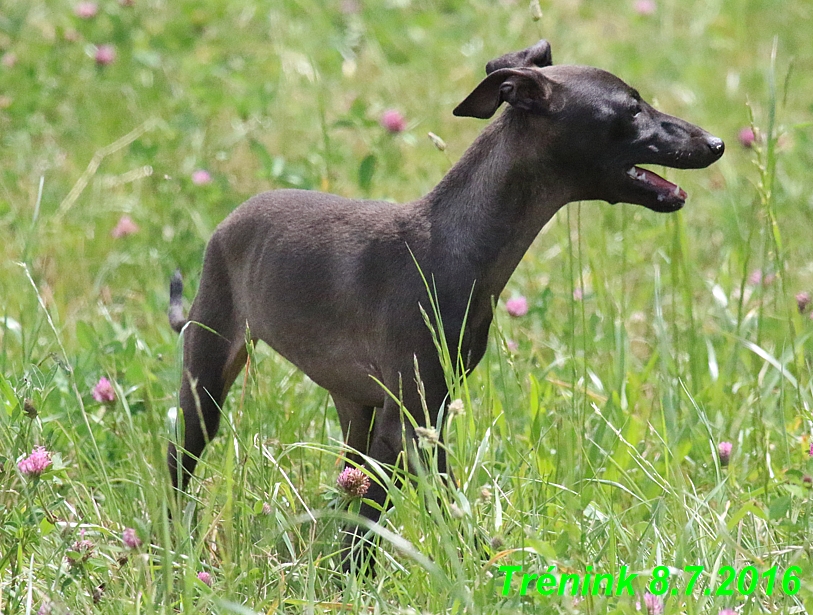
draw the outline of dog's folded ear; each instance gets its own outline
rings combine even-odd
[[[486,74],[490,74],[502,68],[541,67],[552,66],[552,60],[551,47],[547,40],[542,39],[534,45],[523,50],[509,53],[501,56],[488,62],[486,66]]]
[[[550,112],[553,89],[551,81],[537,71],[529,68],[503,68],[490,73],[472,92],[469,96],[454,109],[453,114],[459,117],[471,117],[486,119],[492,117],[502,102],[506,102],[516,109],[539,115],[545,115]]]

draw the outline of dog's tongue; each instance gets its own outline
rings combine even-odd
[[[654,172],[635,166],[633,168],[637,179],[645,182],[660,191],[666,193],[679,197],[686,200],[687,193],[676,185],[666,180]]]

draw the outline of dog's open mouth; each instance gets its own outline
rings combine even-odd
[[[655,202],[647,206],[657,211],[675,211],[683,207],[688,194],[677,185],[670,182],[652,171],[634,165],[625,172],[637,189],[646,191],[655,197]]]

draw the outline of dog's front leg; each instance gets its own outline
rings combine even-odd
[[[367,455],[379,464],[380,468],[387,472],[393,467],[401,463],[405,445],[414,453],[419,443],[410,420],[403,415],[403,410],[410,413],[418,425],[426,426],[426,417],[423,409],[425,403],[429,414],[430,428],[436,423],[438,412],[445,400],[447,392],[442,370],[438,364],[438,373],[428,379],[424,373],[422,391],[413,383],[414,391],[408,389],[404,385],[402,405],[390,398],[385,401],[384,406],[376,411]],[[367,574],[374,574],[374,541],[370,538],[365,539],[366,527],[358,525],[344,529],[346,533],[344,540],[345,556],[343,567],[346,572],[353,570],[360,571],[366,567]],[[387,483],[373,470],[368,467],[373,478],[358,514],[376,523],[387,503],[387,490],[381,483]],[[446,455],[442,448],[437,449],[438,470],[442,473],[446,472]],[[421,461],[410,456],[408,461],[411,468],[413,461]],[[402,384],[399,377],[398,386]]]
[[[368,453],[390,477],[390,468],[397,464],[405,442],[410,442],[414,437],[413,429],[408,421],[402,421],[401,408],[393,399],[386,399],[383,408],[376,409]],[[360,524],[345,529],[343,567],[346,572],[366,570],[367,574],[373,575],[375,571],[374,545],[375,541],[371,538],[365,538],[368,529]],[[367,469],[373,478],[360,509],[359,514],[373,522],[377,522],[387,502],[387,491],[381,483],[386,481],[371,468]]]
[[[345,453],[345,467],[351,467],[355,465],[361,465],[363,461],[362,456],[368,454],[368,446],[370,439],[374,407],[356,403],[331,392],[340,422],[345,443],[350,450]]]

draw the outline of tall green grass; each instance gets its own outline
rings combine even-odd
[[[687,566],[705,567],[697,586],[719,588],[722,567],[801,567],[799,593],[666,596],[664,613],[805,612],[813,609],[811,553],[811,318],[797,308],[796,293],[813,292],[811,91],[810,10],[805,1],[659,1],[653,15],[638,15],[631,1],[542,3],[538,22],[523,1],[236,2],[101,1],[96,17],[81,20],[67,3],[6,0],[0,9],[0,445],[0,613],[36,613],[45,604],[74,613],[634,613],[646,610],[643,593],[656,566],[670,566],[684,588]],[[452,118],[451,110],[479,80],[488,58],[534,43],[541,35],[551,40],[555,62],[600,65],[630,82],[661,109],[701,125],[727,140],[727,155],[707,171],[666,171],[691,194],[685,210],[663,217],[630,205],[570,204],[542,233],[505,290],[529,298],[529,315],[511,319],[499,302],[489,352],[465,382],[455,380],[453,348],[445,360],[465,413],[444,419],[446,450],[460,484],[449,488],[433,467],[387,486],[393,506],[375,529],[382,545],[377,578],[362,580],[340,574],[339,530],[356,508],[335,487],[342,456],[341,434],[328,394],[264,346],[257,346],[226,402],[220,434],[206,450],[188,495],[177,500],[170,492],[164,462],[180,376],[180,343],[166,323],[169,275],[181,266],[192,300],[205,241],[225,214],[256,191],[282,187],[324,189],[350,196],[409,200],[429,190],[482,128],[482,122]],[[502,565],[523,565],[528,572],[637,571],[636,597],[569,596],[503,595]],[[16,464],[38,444],[53,452],[53,465],[37,481],[22,476]],[[387,108],[397,108],[408,119],[405,132],[390,135],[377,122]],[[115,402],[98,403],[91,393],[102,376],[112,381]],[[114,44],[117,60],[103,67],[94,62],[95,45]],[[124,214],[140,229],[117,239],[110,233]],[[751,149],[739,146],[737,133],[752,124],[759,138]],[[142,544],[132,549],[123,541],[124,528],[134,528]],[[728,466],[717,455],[720,442],[733,444]],[[425,136],[431,130],[449,145],[443,153]],[[195,169],[207,169],[213,181],[193,183]]]

